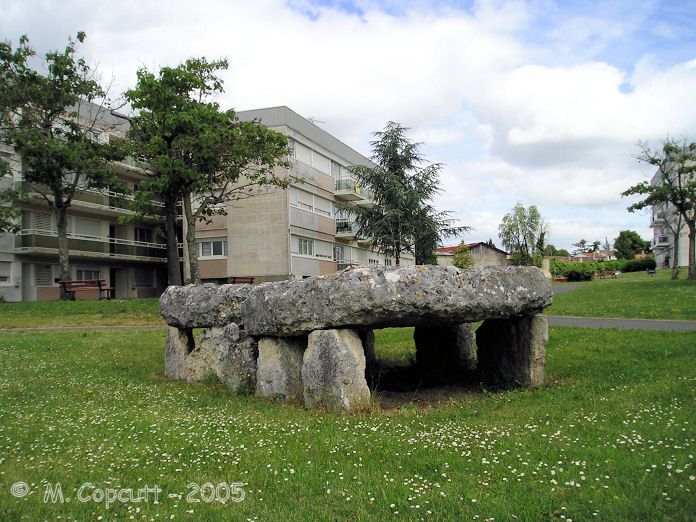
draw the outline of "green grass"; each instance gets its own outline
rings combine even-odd
[[[579,289],[555,295],[553,305],[545,310],[545,314],[590,317],[657,319],[696,320],[696,281],[685,280],[685,271],[682,271],[680,279],[675,281],[670,280],[671,271],[662,270],[654,277],[648,277],[644,272],[621,274],[615,279],[596,279],[590,282],[576,283],[556,283],[554,287],[562,287],[566,285],[580,285]]]
[[[484,390],[423,411],[407,407],[387,413],[377,411],[358,415],[327,414],[232,394],[213,380],[201,385],[169,380],[163,377],[164,330],[0,334],[0,519],[129,519],[244,520],[378,520],[398,518],[444,520],[552,520],[692,520],[696,511],[694,404],[696,400],[696,334],[551,328],[547,354],[547,385],[537,390],[511,390],[493,393]],[[104,501],[78,502],[77,489],[88,482],[101,489],[160,487],[159,502],[116,502],[106,510]],[[188,502],[189,483],[218,484],[244,482],[244,502]],[[378,334],[378,356],[397,359],[413,348],[407,344],[408,330]],[[59,482],[68,504],[44,502],[45,485]],[[26,482],[31,493],[20,499],[9,494],[12,484]]]
[[[86,326],[102,325],[106,326],[123,325],[163,325],[164,322],[159,314],[158,307],[159,299],[104,300],[100,301],[94,300],[60,301],[6,303],[0,301],[0,328],[53,327]]]

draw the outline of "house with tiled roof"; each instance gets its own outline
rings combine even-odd
[[[467,245],[475,261],[475,266],[491,266],[508,265],[508,253],[484,242],[475,242]],[[452,259],[459,245],[454,246],[437,248],[436,256],[438,265],[445,266],[452,266]]]

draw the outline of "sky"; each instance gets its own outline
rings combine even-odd
[[[434,204],[474,230],[461,237],[468,242],[493,240],[499,248],[498,225],[517,203],[536,205],[547,222],[549,243],[568,250],[581,239],[613,242],[620,230],[635,230],[645,239],[652,239],[649,211],[630,213],[625,209],[636,200],[621,197],[621,191],[652,176],[653,168],[637,161],[641,143],[657,147],[666,139],[696,138],[696,0],[585,0],[472,1],[326,0],[207,0],[191,1],[1,0],[0,38],[15,42],[24,33],[38,52],[65,48],[68,38],[83,30],[88,36],[77,52],[99,71],[113,98],[134,85],[138,67],[155,71],[162,66],[175,66],[191,57],[228,58],[230,66],[222,75],[226,92],[217,99],[223,108],[241,110],[286,105],[366,156],[371,156],[370,140],[391,120],[410,128],[408,137],[419,143],[427,163],[442,163],[441,191]]]

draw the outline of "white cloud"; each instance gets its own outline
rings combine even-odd
[[[281,0],[259,0],[245,3],[211,0],[200,6],[178,0],[166,3],[130,1],[113,6],[77,0],[56,3],[10,0],[0,21],[0,33],[11,38],[27,32],[38,49],[63,48],[68,36],[83,28],[89,37],[80,49],[91,63],[98,62],[105,77],[115,76],[117,92],[134,85],[136,68],[176,64],[190,56],[229,57],[230,68],[224,76],[226,91],[220,103],[240,109],[287,105],[303,115],[321,120],[320,126],[368,156],[370,135],[392,119],[412,128],[413,139],[424,142],[428,161],[448,162],[442,174],[443,193],[437,202],[480,230],[466,237],[473,240],[497,239],[497,224],[517,201],[537,204],[551,224],[551,235],[561,248],[582,237],[616,236],[621,228],[634,228],[647,237],[647,218],[628,214],[619,193],[649,173],[634,160],[637,140],[659,141],[668,135],[696,137],[695,61],[664,66],[647,55],[629,69],[601,60],[601,51],[640,29],[642,21],[659,14],[653,5],[643,5],[629,21],[611,17],[611,11],[595,14],[586,12],[565,18],[561,2],[476,2],[470,11],[422,2],[403,7],[401,3],[359,2],[362,13],[295,3],[294,8]],[[313,12],[315,21],[304,15],[301,7]]]

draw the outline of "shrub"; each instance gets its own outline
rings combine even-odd
[[[565,277],[568,269],[573,264],[566,262],[562,261],[555,258],[550,259],[550,271],[554,277]]]
[[[570,265],[566,271],[566,277],[568,281],[588,281],[592,279],[597,270],[597,265],[593,262],[584,262],[582,263],[575,263]]]
[[[636,259],[625,261],[621,269],[622,272],[635,272],[644,271],[647,269],[654,270],[656,267],[656,263],[654,258],[648,258],[644,259]]]

